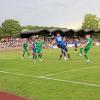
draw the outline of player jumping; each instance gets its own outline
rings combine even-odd
[[[58,48],[61,48],[61,43],[63,40],[59,33],[57,33],[57,35],[55,39],[56,41],[56,45],[57,43]]]

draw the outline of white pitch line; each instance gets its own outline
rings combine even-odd
[[[10,60],[14,59],[18,59],[18,60],[22,58],[0,58],[2,60],[9,60],[10,59]],[[23,58],[23,59],[29,59],[31,58]]]
[[[15,58],[0,58],[0,60],[18,60]]]
[[[20,76],[30,77],[37,78],[41,76],[35,76],[26,74],[18,73],[10,72],[4,71],[0,71],[0,73],[8,74]]]
[[[51,80],[61,82],[69,83],[83,85],[87,86],[100,87],[100,85],[99,84],[95,84],[87,83],[76,81],[66,80],[53,78],[49,78],[44,76],[35,76],[26,74],[18,73],[8,72],[4,71],[0,71],[0,73],[7,74],[15,75],[20,76],[28,77],[40,79]]]
[[[99,66],[94,66],[90,67],[80,68],[72,70],[67,70],[60,72],[59,72],[52,74],[45,75],[45,77],[53,76],[56,75],[61,74],[67,72],[75,72],[76,71],[88,69],[97,67]]]
[[[88,86],[100,87],[100,85],[98,84],[94,84],[82,82],[76,81],[67,80],[59,79],[54,78],[42,77],[44,79],[57,81],[61,82],[70,83],[83,85]]]

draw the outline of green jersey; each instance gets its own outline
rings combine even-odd
[[[39,52],[37,51],[41,52],[42,48],[43,42],[36,42],[36,51]]]
[[[90,38],[86,39],[86,41],[87,45],[84,47],[90,49],[92,46],[92,40],[93,39]]]
[[[26,42],[24,43],[23,44],[23,48],[24,50],[28,50],[28,43]]]

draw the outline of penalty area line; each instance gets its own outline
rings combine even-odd
[[[100,87],[100,84],[95,84],[82,82],[76,81],[66,80],[54,78],[51,78],[43,76],[36,76],[25,74],[20,73],[16,73],[4,71],[0,71],[0,73],[13,75],[20,76],[28,77],[33,78],[42,79],[46,80],[50,80],[58,82],[70,83],[75,84],[87,86],[98,87]]]
[[[18,76],[31,77],[36,78],[37,77],[37,78],[41,76],[36,76],[35,76],[27,74],[17,73],[5,71],[0,71],[0,73],[7,74],[15,75]]]
[[[34,60],[30,58],[0,58],[0,60],[19,60],[21,61],[28,60],[26,61],[30,60]]]
[[[60,72],[55,73],[46,75],[44,75],[45,77],[54,76],[60,74],[69,72],[73,72],[81,70],[92,69],[90,68],[100,67],[98,66],[91,66],[93,67],[88,67],[75,69],[71,70],[67,70]]]
[[[91,84],[93,83],[88,83],[77,81],[66,80],[54,78],[42,77],[40,77],[44,79],[57,81],[67,83],[77,84],[82,85],[89,86],[100,87],[100,84],[93,84],[95,83]]]

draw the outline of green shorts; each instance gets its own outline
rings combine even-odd
[[[41,53],[42,50],[38,49],[37,51],[36,49],[36,53]]]
[[[28,52],[28,50],[26,49],[24,49],[23,52]]]
[[[85,53],[88,53],[90,49],[90,47],[85,47],[84,50]]]

